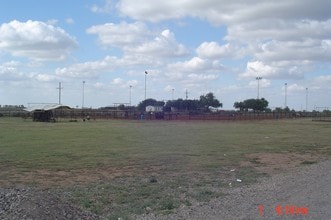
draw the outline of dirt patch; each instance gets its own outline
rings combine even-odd
[[[153,166],[147,166],[143,168],[139,166],[111,167],[104,167],[88,168],[72,170],[49,170],[45,169],[31,170],[21,170],[11,167],[0,168],[0,187],[24,186],[28,185],[48,188],[49,187],[55,187],[79,185],[83,185],[102,181],[106,182],[121,177],[141,177],[162,175],[164,166],[160,165],[155,165]],[[254,153],[246,155],[246,160],[241,162],[239,166],[242,167],[250,167],[255,169],[260,173],[264,173],[270,175],[282,172],[295,167],[306,164],[312,164],[321,160],[323,156],[309,153],[302,154],[292,153]],[[177,170],[175,173],[171,172],[167,172],[167,175],[182,175],[183,173]],[[223,167],[226,172],[222,173],[224,178],[233,173],[229,171]],[[185,173],[188,174],[190,169],[186,169]]]
[[[246,155],[247,160],[240,163],[240,166],[245,167],[252,167],[261,173],[265,173],[270,175],[288,170],[301,165],[307,164],[311,164],[316,163],[321,160],[322,156],[320,155],[311,154],[307,153],[303,154],[294,153],[290,153],[254,153]]]
[[[58,171],[42,169],[27,171],[23,171],[13,168],[8,167],[0,172],[0,187],[10,187],[14,185],[18,186],[22,186],[29,185],[48,188],[49,187],[70,186],[80,184],[86,184],[101,181],[105,181],[113,179],[118,177],[129,176],[143,176],[147,172],[151,174],[156,173],[161,169],[158,166],[141,169],[133,166],[128,166],[119,168],[109,167],[100,167],[87,169],[67,170],[62,170]]]

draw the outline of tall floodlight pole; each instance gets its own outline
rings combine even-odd
[[[308,112],[308,88],[306,88],[306,112]]]
[[[59,87],[57,88],[59,91],[59,105],[61,105],[61,90],[64,88],[61,86],[61,82],[59,82]]]
[[[285,83],[285,109],[287,106],[287,83]]]
[[[84,100],[85,102],[84,98],[85,100],[85,93],[84,95],[85,91],[85,81],[83,81],[82,90],[82,110],[84,107]]]
[[[147,80],[147,76],[148,72],[146,71],[145,71],[145,111],[146,109],[147,104],[146,101],[146,93],[147,87],[146,89],[147,82],[146,84]]]
[[[129,104],[131,107],[131,93],[132,85],[130,85],[129,88]]]
[[[257,99],[259,99],[260,95],[260,83],[259,83],[262,78],[263,77],[256,77],[256,79],[258,82],[258,86]]]

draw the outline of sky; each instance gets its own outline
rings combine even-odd
[[[299,110],[323,110],[331,107],[331,0],[207,0],[202,1],[190,0],[62,0],[1,0],[0,5],[0,105],[22,105],[27,106],[31,103],[57,103],[61,92],[61,103],[73,107],[88,107],[97,108],[122,103],[137,104],[146,97],[164,101],[186,97],[186,91],[189,99],[199,99],[200,95],[212,92],[223,104],[223,109],[233,109],[234,102],[252,98],[263,97],[269,101],[269,107],[273,109],[277,107]]]

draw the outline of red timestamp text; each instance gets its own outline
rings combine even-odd
[[[308,207],[292,205],[286,205],[284,206],[280,205],[276,205],[274,210],[276,215],[281,216],[292,216],[296,215],[297,216],[299,215],[304,216],[308,215],[309,211],[309,209]],[[264,207],[263,205],[259,205],[258,207],[260,216],[263,217]]]

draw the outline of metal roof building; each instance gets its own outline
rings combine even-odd
[[[32,114],[33,121],[47,122],[54,121],[55,121],[54,117],[54,111],[58,109],[70,109],[70,107],[65,105],[55,104],[35,104],[33,105],[28,107],[23,110],[33,113]]]

